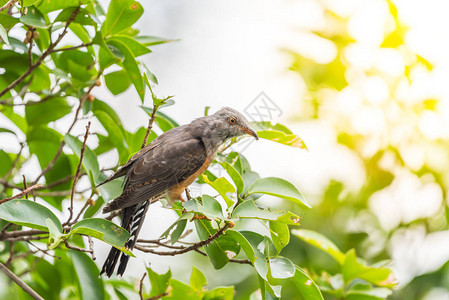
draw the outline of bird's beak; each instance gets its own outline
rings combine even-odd
[[[252,129],[248,127],[241,127],[242,130],[246,133],[252,136],[257,140],[259,139],[259,138],[256,132]]]

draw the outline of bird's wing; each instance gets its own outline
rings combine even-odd
[[[134,162],[130,167],[125,180],[125,189],[122,194],[107,205],[103,210],[104,213],[123,208],[145,201],[162,193],[168,189],[185,180],[192,175],[202,167],[206,161],[207,157],[205,147],[202,141],[198,139],[193,138],[171,143],[162,143],[148,151]]]
[[[127,174],[135,161],[151,150],[159,145],[159,141],[154,141],[148,145],[135,154],[130,158],[126,164],[121,167],[112,175],[104,181],[96,186],[97,187],[98,187],[117,178],[121,177]]]

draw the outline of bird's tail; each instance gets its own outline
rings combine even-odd
[[[130,207],[125,208],[123,211],[122,227],[130,232],[130,237],[126,243],[126,247],[131,250],[133,249],[136,243],[138,235],[141,229],[147,211],[150,203],[150,201],[146,201]],[[101,270],[100,277],[104,272],[109,278],[113,273],[116,265],[118,261],[121,253],[120,263],[118,268],[117,275],[123,275],[127,265],[129,258],[129,256],[123,253],[116,248],[112,247],[106,260]]]

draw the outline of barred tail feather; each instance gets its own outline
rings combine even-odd
[[[131,250],[133,249],[137,240],[137,237],[143,224],[144,219],[150,203],[150,201],[146,201],[130,207],[125,208],[123,213],[122,226],[125,229],[130,232],[130,237],[125,245]],[[112,247],[106,260],[101,270],[100,277],[104,272],[109,278],[113,273],[120,256],[121,255],[120,263],[118,268],[117,275],[123,275],[127,265],[129,258],[129,256],[123,253],[119,250],[113,247]]]

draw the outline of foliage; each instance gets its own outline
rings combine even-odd
[[[161,275],[147,268],[150,290],[143,277],[138,286],[125,280],[98,278],[99,270],[93,260],[92,236],[133,256],[124,245],[129,233],[107,219],[95,218],[103,204],[120,194],[121,183],[116,180],[96,189],[98,184],[107,178],[107,171],[100,168],[97,156],[110,151],[117,151],[118,162],[114,170],[124,163],[147,142],[158,136],[152,129],[153,120],[162,132],[178,126],[177,122],[159,110],[174,103],[173,98],[160,99],[152,92],[151,85],[157,83],[157,79],[137,57],[151,53],[151,47],[169,40],[143,35],[132,27],[144,13],[141,4],[133,0],[111,1],[106,12],[96,0],[46,1],[23,1],[0,13],[2,45],[0,56],[1,75],[0,80],[0,111],[13,129],[1,129],[0,134],[14,134],[21,148],[15,153],[0,152],[1,199],[0,208],[0,239],[4,242],[0,254],[0,261],[45,299],[73,298],[90,299],[127,298],[128,294],[167,299],[232,299],[235,295],[234,287],[215,287],[206,289],[207,279],[201,271],[194,266],[189,284],[173,279],[170,271]],[[258,278],[259,286],[250,297],[266,299],[279,298],[284,291],[301,295],[305,299],[323,299],[321,290],[348,300],[363,294],[367,300],[386,298],[394,284],[390,269],[376,265],[367,266],[351,249],[345,254],[317,232],[294,229],[293,234],[336,258],[341,268],[334,274],[323,273],[318,276],[284,254],[284,248],[290,244],[290,227],[297,229],[303,210],[311,207],[296,187],[284,179],[272,177],[262,178],[254,171],[241,153],[226,151],[228,144],[211,166],[225,170],[225,177],[218,177],[209,169],[197,182],[208,185],[220,196],[204,195],[174,205],[173,210],[180,218],[156,241],[141,241],[135,249],[160,255],[176,255],[194,251],[207,257],[215,269],[221,269],[229,263],[245,264],[254,269],[253,278]],[[150,125],[131,133],[125,129],[117,113],[104,101],[95,97],[90,92],[104,81],[111,94],[117,95],[132,87],[144,104],[145,96],[150,90],[152,107],[141,106],[150,118]],[[305,148],[305,143],[286,126],[261,123],[253,124],[261,138],[292,147]],[[96,119],[108,135],[96,134],[99,146],[91,148],[86,142],[90,135],[90,122],[82,141],[71,130],[85,119]],[[284,200],[292,210],[263,207],[258,199],[267,195]],[[40,170],[32,179],[21,177],[24,163],[32,158],[37,158]],[[199,241],[188,247],[179,243],[189,232],[185,230],[187,222],[193,222]],[[13,283],[1,291],[4,297],[23,298],[25,292]],[[57,130],[54,122],[67,117],[73,120],[65,133]],[[91,186],[83,191],[76,187],[79,178],[85,178]],[[79,44],[67,44],[67,32],[77,37]],[[82,210],[74,212],[73,201],[85,201]],[[265,231],[260,232],[247,225],[249,221],[262,225]],[[62,213],[63,203],[69,205],[69,214]],[[173,251],[160,251],[153,246],[168,248]]]
[[[420,255],[414,245],[425,244],[427,249],[434,248],[427,242],[433,237],[440,241],[439,234],[449,226],[447,197],[448,186],[448,137],[440,128],[446,128],[447,114],[445,99],[426,85],[427,80],[434,82],[439,64],[430,53],[422,50],[428,48],[427,41],[422,40],[413,44],[406,41],[413,33],[406,24],[408,4],[403,5],[398,1],[375,1],[374,6],[345,10],[337,5],[321,4],[325,25],[316,30],[306,30],[306,34],[326,44],[336,53],[324,63],[311,54],[323,50],[315,45],[303,52],[288,51],[294,60],[290,68],[300,76],[306,87],[306,95],[302,102],[300,119],[323,125],[331,130],[332,149],[339,149],[355,167],[348,167],[345,171],[349,173],[356,169],[360,184],[336,177],[329,178],[324,191],[313,201],[314,207],[305,219],[303,226],[330,237],[342,249],[355,248],[357,253],[371,261],[381,261],[396,256],[396,270],[401,269],[403,279],[400,288],[392,294],[391,299],[429,299],[433,289],[447,292],[448,284],[436,278],[447,278],[447,268],[442,266],[436,270],[428,270],[430,253],[425,249],[424,260],[417,259]],[[342,255],[336,246],[330,246],[327,251],[338,263],[323,257],[322,263],[317,257],[321,254],[312,248],[307,248],[300,254],[303,265],[314,271],[330,288],[326,291],[339,297],[345,279],[322,275],[344,268],[349,252]],[[365,12],[374,8],[381,10],[383,15],[377,20],[363,18]],[[356,32],[355,27],[373,30],[380,35]],[[310,243],[303,231],[300,238]],[[381,291],[379,296],[372,295],[371,299],[383,298]],[[425,36],[431,33],[422,28]],[[347,299],[355,299],[351,292]],[[302,242],[292,246],[303,247]],[[343,270],[343,278],[348,277]]]

